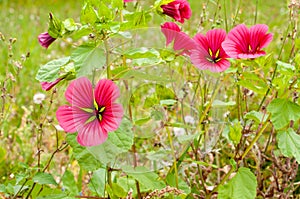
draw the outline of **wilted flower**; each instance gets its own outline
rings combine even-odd
[[[199,33],[194,37],[195,42],[198,44],[196,48],[192,50],[191,49],[191,54],[190,58],[192,63],[198,68],[202,70],[209,70],[213,72],[221,72],[227,69],[230,65],[230,62],[225,58],[229,58],[230,57],[226,54],[221,45],[224,40],[225,40],[226,34],[225,30],[221,29],[214,29],[207,32],[206,36]]]
[[[46,94],[40,93],[36,93],[33,98],[33,102],[36,104],[40,104],[44,101],[46,96],[44,95]]]
[[[240,58],[254,58],[262,56],[266,54],[264,50],[263,52],[261,49],[267,46],[271,41],[273,37],[273,34],[269,33],[267,35],[268,27],[268,26],[263,24],[259,24],[252,26],[249,30],[244,24],[240,24],[234,28],[229,32],[227,37],[225,41],[223,42],[222,46],[223,48],[230,57],[239,59]]]
[[[175,0],[165,5],[161,5],[161,7],[163,10],[163,14],[165,14],[173,18],[177,21],[181,23],[184,23],[184,19],[189,19],[191,16],[192,12],[189,4],[187,0]]]
[[[120,125],[123,115],[123,107],[119,104],[115,103],[115,101],[119,96],[119,90],[112,80],[103,79],[98,82],[94,90],[93,90],[91,82],[86,77],[82,77],[71,82],[66,91],[65,96],[67,100],[71,105],[62,106],[57,110],[56,115],[60,125],[65,131],[71,133],[78,132],[77,139],[78,143],[83,146],[92,146],[102,144],[107,138],[108,132],[115,131]]]
[[[49,91],[50,90],[57,84],[62,80],[63,80],[63,78],[59,78],[54,81],[52,82],[41,82],[42,89],[46,91]]]
[[[166,46],[168,46],[173,40],[174,42],[174,44],[173,49],[176,51],[182,51],[182,53],[186,54],[190,54],[189,50],[194,49],[195,47],[195,43],[186,33],[182,32],[177,24],[172,22],[167,22],[162,25],[161,26],[161,30],[164,35],[165,35],[166,39]]]
[[[45,33],[41,33],[38,37],[38,40],[41,46],[45,48],[48,48],[49,46],[50,45],[57,39],[52,37],[47,33],[49,32],[43,32]]]

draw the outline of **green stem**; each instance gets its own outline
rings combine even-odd
[[[237,163],[238,166],[242,160],[246,157],[254,145],[260,137],[269,124],[269,120],[268,122],[270,115],[259,131],[241,156]],[[229,171],[224,177],[220,183],[214,188],[206,198],[211,198],[211,195],[217,191],[220,186],[224,184],[234,170],[234,168],[232,165]]]
[[[178,188],[178,174],[177,165],[177,161],[175,151],[174,149],[172,137],[170,131],[168,127],[166,127],[166,130],[168,134],[168,137],[170,144],[171,149],[173,157],[174,164],[173,162],[175,175],[176,188]]]
[[[106,59],[107,75],[107,79],[111,79],[111,73],[110,62],[110,58],[109,54],[110,56],[110,51],[107,39],[105,41],[104,39],[104,43],[106,54]]]
[[[224,15],[225,27],[227,33],[228,31],[228,25],[227,18],[226,5],[226,0],[223,1],[224,5],[223,3],[224,11]]]
[[[255,12],[254,23],[255,25],[257,21],[258,9],[258,0],[256,0],[256,7]]]

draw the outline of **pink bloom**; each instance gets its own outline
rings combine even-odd
[[[163,10],[163,14],[165,14],[173,18],[177,21],[181,23],[184,23],[184,19],[189,19],[191,16],[192,12],[189,3],[186,1],[188,0],[174,0],[174,1],[164,5],[160,5]]]
[[[125,3],[134,1],[132,0],[123,0]]]
[[[240,24],[234,28],[229,32],[227,37],[225,41],[223,42],[222,46],[223,48],[230,57],[239,59],[240,58],[254,58],[262,56],[266,54],[265,51],[260,50],[265,47],[271,42],[273,38],[273,34],[269,33],[267,35],[268,27],[268,26],[263,24],[259,24],[252,26],[249,30],[244,24]]]
[[[190,55],[190,50],[195,48],[195,43],[188,35],[181,31],[179,27],[176,23],[171,22],[167,22],[162,25],[161,26],[161,30],[164,35],[165,35],[166,39],[166,46],[168,46],[173,40],[174,42],[174,44],[173,49],[176,51],[182,51],[182,53]]]
[[[41,46],[45,48],[48,48],[50,44],[54,42],[56,39],[57,38],[53,38],[47,33],[49,32],[43,32],[45,33],[41,33],[38,37],[38,40]]]
[[[230,57],[226,54],[221,45],[223,41],[224,41],[226,37],[226,33],[225,30],[221,29],[214,29],[207,32],[206,36],[199,33],[194,37],[194,39],[198,45],[197,48],[193,49],[191,52],[190,58],[192,63],[198,68],[202,70],[209,70],[213,72],[221,72],[227,69],[230,65],[230,62],[225,58],[229,58]]]
[[[123,107],[119,104],[115,103],[115,100],[119,97],[120,93],[118,88],[112,80],[103,79],[98,82],[94,90],[90,81],[85,77],[81,77],[71,82],[66,91],[65,96],[67,100],[71,105],[62,106],[57,110],[56,115],[60,126],[67,132],[71,133],[78,132],[77,139],[78,143],[83,146],[94,146],[103,143],[107,138],[108,132],[115,131],[120,125],[123,115]]]
[[[63,78],[59,78],[54,81],[52,82],[42,82],[40,83],[42,87],[43,90],[48,91],[50,90],[57,84],[62,80],[63,80]]]

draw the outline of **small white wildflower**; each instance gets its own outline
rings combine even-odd
[[[84,36],[80,39],[82,39],[82,41],[86,42],[90,39],[89,38],[88,36]]]
[[[194,117],[193,117],[189,115],[188,115],[184,117],[185,122],[189,124],[193,124],[191,125],[195,124],[195,121]]]
[[[45,96],[46,98],[45,94],[41,93],[36,93],[33,98],[34,103],[36,104],[40,104],[44,101],[42,100],[45,100]]]
[[[181,136],[185,134],[185,130],[182,128],[177,127],[173,127],[173,132],[176,137],[179,136]]]

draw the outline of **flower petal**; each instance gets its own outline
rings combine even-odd
[[[59,123],[59,124],[66,132],[73,133],[77,131],[75,123],[73,119],[73,108],[70,106],[60,106],[57,111],[56,114],[57,119]]]
[[[85,146],[93,146],[101,144],[107,139],[107,131],[103,129],[102,128],[99,123],[99,121],[95,119],[92,122],[85,124],[82,128],[78,130],[77,140],[80,145]]]
[[[181,31],[179,27],[176,23],[171,22],[167,22],[162,25],[161,26],[161,30],[164,35],[165,35],[166,39],[166,46],[168,46],[175,38],[178,33],[179,32]]]
[[[91,84],[90,80],[85,77],[81,77],[71,82],[67,89],[65,93],[65,96],[68,102],[74,106],[82,108],[94,108],[94,101],[92,84]]]
[[[102,128],[108,132],[114,131],[117,130],[120,124],[124,113],[123,110],[122,106],[119,104],[112,104],[111,106],[107,106],[102,116],[103,118],[101,122],[101,124]]]
[[[268,30],[268,26],[264,24],[259,24],[252,26],[250,29],[250,44],[253,49],[257,49],[257,48],[261,49],[265,47],[272,41],[273,37],[273,35],[269,33],[270,34],[266,34]]]
[[[222,46],[227,55],[228,55],[233,58],[238,58],[238,56],[239,54],[244,52],[244,53],[248,52],[249,45],[248,41],[249,43],[250,36],[249,31],[245,25],[244,24],[240,24],[234,28],[228,33],[227,37],[223,43],[222,42]]]
[[[220,50],[221,45],[224,40],[225,40],[226,36],[226,31],[222,29],[212,29],[214,30],[209,30],[206,34],[207,39],[208,43],[208,45],[212,51],[213,54],[216,54],[217,51]]]
[[[97,84],[95,88],[95,99],[98,105],[99,106],[103,106],[105,107],[111,104],[119,97],[120,93],[119,89],[116,84],[112,81],[107,79],[101,79]]]

